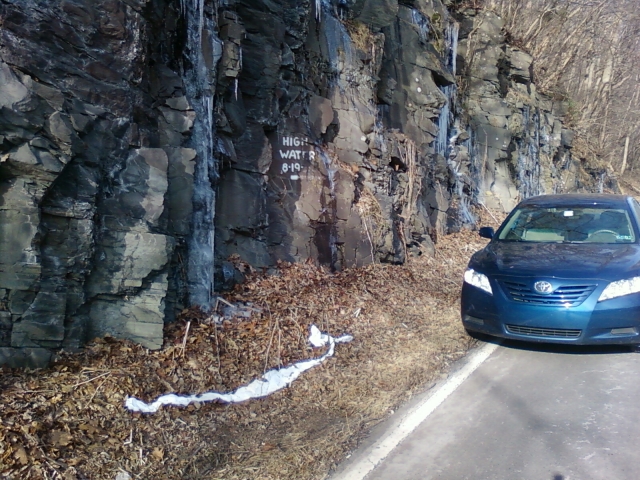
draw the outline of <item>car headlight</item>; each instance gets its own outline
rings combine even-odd
[[[485,275],[477,272],[470,268],[465,271],[464,276],[464,281],[469,284],[478,288],[492,295],[492,289],[488,277]]]
[[[612,282],[607,286],[599,297],[598,301],[602,301],[618,297],[640,292],[640,277],[633,277],[633,278],[622,280]]]

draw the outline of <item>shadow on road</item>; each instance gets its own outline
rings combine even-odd
[[[635,352],[635,347],[628,345],[573,345],[527,342],[508,339],[502,339],[484,336],[478,339],[486,343],[491,343],[498,344],[506,348],[518,350],[560,354],[567,355],[602,355],[629,354]]]

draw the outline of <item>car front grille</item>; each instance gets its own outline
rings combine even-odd
[[[564,338],[577,338],[581,335],[581,330],[567,329],[555,329],[547,328],[527,327],[511,325],[507,325],[506,328],[509,333],[520,335],[541,337]]]
[[[576,307],[583,303],[595,289],[597,285],[566,285],[558,287],[555,291],[549,294],[540,294],[536,292],[525,283],[509,281],[502,281],[504,291],[514,301],[538,305],[555,306]]]

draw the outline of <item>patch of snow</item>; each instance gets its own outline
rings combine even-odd
[[[255,398],[265,397],[288,386],[304,372],[320,364],[334,355],[335,343],[347,343],[353,340],[352,335],[346,335],[336,338],[322,332],[313,324],[310,329],[309,342],[315,347],[329,346],[328,351],[320,357],[315,359],[304,360],[285,368],[271,370],[265,373],[261,379],[257,379],[231,393],[208,392],[198,395],[187,395],[167,394],[161,396],[151,403],[147,403],[130,396],[125,402],[125,407],[133,412],[154,413],[163,405],[187,406],[194,402],[203,402],[219,401],[225,403],[236,403]]]

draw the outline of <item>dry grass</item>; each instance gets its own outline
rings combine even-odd
[[[372,192],[364,186],[361,191],[359,199],[355,206],[362,220],[364,232],[369,242],[371,254],[371,258],[375,263],[375,253],[376,247],[382,240],[385,229],[391,228],[388,222],[386,221],[379,203]]]
[[[371,31],[367,25],[356,20],[347,20],[345,23],[346,28],[353,43],[357,48],[364,51],[368,51],[373,43],[372,38],[373,36]]]
[[[415,259],[405,266],[374,265],[333,275],[312,265],[281,265],[279,276],[254,275],[226,299],[233,302],[248,302],[263,310],[250,319],[229,321],[220,326],[208,324],[200,312],[186,312],[182,321],[167,329],[164,349],[153,353],[128,342],[109,339],[94,342],[81,355],[64,355],[52,368],[37,372],[4,371],[0,379],[0,471],[3,479],[113,479],[120,470],[142,479],[321,479],[357,445],[370,429],[411,396],[423,390],[474,344],[459,324],[458,297],[462,273],[469,256],[485,243],[476,234],[467,231],[446,237],[438,246],[435,257]],[[234,405],[214,404],[192,405],[186,408],[165,408],[153,415],[130,414],[122,405],[127,395],[150,400],[166,392],[196,393],[213,389],[229,391],[261,375],[264,370],[322,354],[322,349],[312,349],[306,345],[307,328],[313,323],[334,335],[350,332],[356,340],[336,347],[336,356],[300,377],[288,388],[265,399]]]

